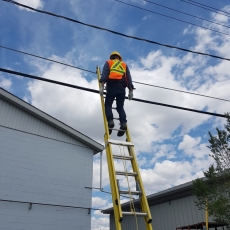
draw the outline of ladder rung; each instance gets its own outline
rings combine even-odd
[[[132,160],[134,158],[131,156],[127,156],[117,155],[113,155],[113,158],[118,159],[128,160]]]
[[[112,107],[112,109],[118,109],[116,107]]]
[[[125,175],[130,176],[137,176],[137,173],[135,172],[126,172],[120,171],[116,171],[117,176],[118,175],[122,175],[127,176]]]
[[[122,212],[123,215],[130,215],[143,216],[147,216],[147,213],[135,212]]]
[[[133,146],[135,145],[131,142],[128,142],[116,140],[108,139],[108,143],[118,145],[129,146]],[[123,129],[122,131],[124,131]]]
[[[114,128],[107,128],[110,130],[122,131],[126,132],[126,130],[122,130]]]
[[[138,191],[129,191],[123,190],[119,190],[119,193],[122,194],[129,194],[136,195],[140,195],[140,192]]]

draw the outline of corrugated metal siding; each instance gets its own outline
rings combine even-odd
[[[33,134],[56,140],[57,140],[84,147],[88,147],[88,146],[77,140],[73,138],[67,134],[63,132],[43,121],[28,113],[17,107],[6,101],[1,98],[0,99],[0,125],[6,127],[14,129]]]
[[[0,201],[0,230],[84,230],[91,230],[91,216],[88,210],[91,206],[92,194],[92,190],[84,187],[92,186],[93,162],[93,150],[88,148],[83,148],[79,146],[38,136],[8,128],[0,126],[0,200],[8,200],[6,201]],[[50,205],[44,205],[32,204],[31,210],[28,203],[36,203],[60,205],[66,205],[78,207],[84,207],[88,209],[81,209],[59,207]],[[11,201],[29,202],[26,204]]]
[[[154,230],[176,230],[176,227],[178,227],[195,224],[201,222],[205,222],[205,211],[201,210],[198,210],[194,203],[195,199],[195,196],[188,196],[183,198],[170,201],[171,202],[166,202],[152,206],[150,206],[150,210],[153,218],[152,225]],[[129,216],[124,216],[122,223],[122,229],[129,230],[136,229],[136,224],[135,217]],[[145,224],[142,217],[138,217],[138,228],[142,230],[146,230]],[[110,230],[116,230],[115,226],[114,217],[113,215],[110,215]],[[211,222],[213,218],[209,217],[209,221]],[[222,228],[216,228],[219,230]]]

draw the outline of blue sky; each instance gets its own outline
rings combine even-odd
[[[20,8],[12,4],[0,1],[0,20],[1,36],[0,45],[34,54],[94,71],[98,65],[102,68],[110,53],[115,50],[119,51],[130,68],[131,74],[134,81],[203,94],[230,100],[230,62],[189,53],[123,37],[57,18]],[[207,169],[213,160],[208,156],[208,131],[215,132],[215,127],[222,127],[226,119],[131,101],[126,101],[125,106],[128,118],[128,122],[147,194],[151,194],[191,180],[203,176],[202,171]],[[58,0],[19,0],[22,4],[72,18],[90,24],[138,37],[170,45],[229,58],[230,36],[197,27],[129,6],[113,0],[68,0],[64,1]],[[55,85],[6,74],[0,72],[0,86],[19,97],[99,142],[103,143],[104,130],[103,126],[99,95]],[[0,48],[1,67],[21,72],[91,88],[98,89],[97,78],[95,74],[89,73],[24,55]],[[230,103],[223,101],[146,86],[135,83],[134,97],[174,105],[223,114],[230,111]],[[186,21],[224,33],[230,34],[230,29],[219,25],[210,23],[139,0],[123,0],[127,3]],[[154,0],[154,2],[225,25],[230,27],[230,18],[186,3],[179,0],[168,1]],[[102,214],[98,211],[94,211],[92,218],[92,230],[108,230],[109,223],[108,216]],[[94,208],[106,208],[111,206],[111,200],[109,195],[93,190],[92,204]],[[202,3],[230,13],[230,5],[228,0],[213,1],[203,0]],[[94,157],[94,169],[93,186],[99,187],[99,156]],[[109,183],[107,171],[106,159],[103,158],[103,187],[109,191]],[[116,165],[120,170],[124,166],[116,161]]]

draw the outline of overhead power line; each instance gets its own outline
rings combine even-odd
[[[136,6],[132,4],[127,3],[119,0],[113,0],[119,2],[123,4],[131,6],[139,9],[153,13],[161,16],[169,18],[185,23],[198,27],[208,30],[219,33],[229,36],[230,36],[230,34],[229,34],[222,32],[218,31],[202,26],[192,23],[186,21],[173,17],[167,15],[152,11],[153,10],[149,10],[138,6]]]
[[[199,5],[201,5],[214,10],[227,14],[229,14],[230,16],[230,13],[225,11],[220,10],[216,8],[203,4],[192,0],[186,0],[192,2],[193,2]]]
[[[205,95],[191,92],[180,90],[169,88],[155,85],[143,83],[141,82],[132,81],[136,83],[145,85],[154,87],[159,88],[165,89],[173,91],[181,92],[184,93],[191,94],[204,97],[215,99],[225,101],[230,102],[230,100],[224,99],[219,98]]]
[[[202,8],[215,13],[223,15],[227,17],[230,17],[224,13],[222,13],[219,9],[218,11],[210,9],[210,8],[200,5],[196,3],[190,2],[187,0],[180,0],[182,1],[189,4],[196,6],[200,8]]]
[[[48,61],[49,61],[63,65],[73,68],[88,72],[96,74],[95,73],[95,72],[88,70],[78,67],[64,63],[51,59],[45,58],[40,56],[25,52],[14,49],[8,47],[2,46],[0,44],[0,48],[2,48],[16,52],[27,55],[38,58]]]
[[[191,50],[179,47],[161,43],[146,39],[145,39],[138,37],[132,36],[118,32],[108,29],[100,27],[94,25],[81,22],[77,20],[73,19],[63,16],[59,15],[49,12],[41,10],[36,9],[19,3],[14,1],[7,0],[3,0],[1,1],[12,3],[29,9],[37,12],[50,15],[55,17],[62,18],[66,20],[80,24],[86,26],[91,27],[96,29],[105,31],[118,35],[125,37],[130,38],[141,41],[144,41],[149,43],[158,45],[170,48],[178,49],[179,50],[196,54],[198,54],[202,55],[219,59],[224,60],[230,61],[230,58],[226,58],[215,55],[205,53]]]
[[[96,90],[88,88],[70,84],[52,80],[31,75],[23,73],[5,69],[4,68],[0,68],[0,71],[11,74],[25,77],[38,80],[47,82],[64,86],[77,89],[95,93],[99,94],[99,90]],[[226,118],[226,116],[222,114],[213,113],[204,111],[198,110],[182,107],[172,105],[161,103],[151,101],[135,98],[131,99],[134,101],[150,104],[153,104],[166,107],[193,112],[209,115]],[[128,99],[128,97],[124,97],[127,99]]]
[[[48,61],[56,63],[69,67],[81,70],[87,72],[91,73],[96,74],[96,72],[89,70],[81,68],[71,65],[56,61],[52,59],[45,58],[40,56],[25,52],[14,49],[8,47],[2,46],[0,44],[0,48],[2,48],[16,52],[26,55],[42,59]],[[136,81],[132,81],[135,83],[149,86],[153,87],[160,88],[168,90],[180,92],[190,94],[196,95],[198,96],[210,98],[225,101],[230,102],[230,100],[224,99],[219,98],[205,95],[192,92],[184,91],[170,88],[154,85],[140,82]]]
[[[148,2],[148,3],[152,4],[165,8],[169,9],[173,11],[178,12],[182,14],[190,16],[201,20],[209,22],[215,24],[220,25],[227,28],[230,28],[229,26],[219,23],[209,20],[205,19],[206,18],[199,17],[195,15],[194,15],[181,11],[178,10],[170,7],[168,7],[164,5],[159,4],[155,2],[147,0],[143,0],[144,2]]]

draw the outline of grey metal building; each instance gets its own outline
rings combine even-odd
[[[92,191],[84,187],[92,187],[93,159],[93,155],[98,152],[102,151],[103,146],[95,141],[18,98],[4,90],[0,88],[0,230],[75,230],[79,229],[84,230],[91,230],[91,218],[90,211],[92,196]]]
[[[152,216],[152,225],[154,230],[175,230],[180,227],[184,226],[193,225],[198,223],[205,222],[205,211],[200,210],[196,207],[194,202],[196,198],[192,193],[192,181],[184,184],[147,196]],[[134,216],[124,216],[122,223],[122,229],[128,230],[132,230],[136,229],[136,220]],[[110,214],[110,230],[116,230],[115,225],[113,211],[112,207],[111,209],[104,210],[103,213]],[[142,230],[146,229],[145,224],[142,217],[137,217],[138,221],[138,229]],[[129,207],[129,203],[122,204],[122,210],[125,211]],[[138,208],[138,203],[139,202],[135,201],[135,207],[137,207],[136,211],[140,211]],[[222,230],[222,227],[216,227],[216,230]],[[209,217],[209,222],[212,222],[212,217]],[[183,229],[189,229],[188,227]],[[190,229],[196,229],[195,227]]]

